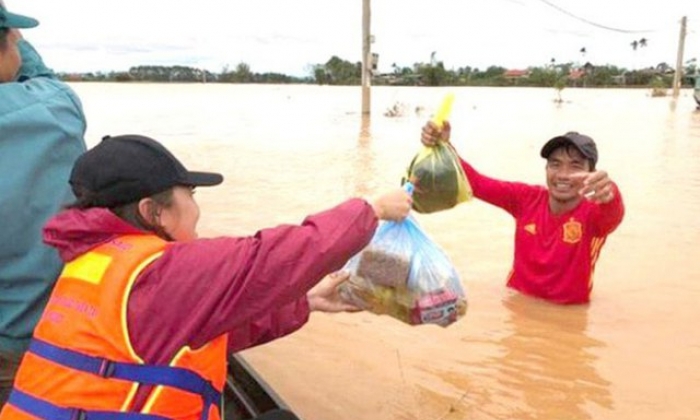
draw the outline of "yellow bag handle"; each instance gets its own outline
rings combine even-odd
[[[453,102],[454,102],[454,93],[448,93],[444,98],[440,107],[435,115],[432,120],[438,127],[442,128],[444,121],[448,120],[451,112]]]

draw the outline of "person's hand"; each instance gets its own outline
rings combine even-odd
[[[342,300],[339,291],[338,286],[345,281],[349,279],[349,273],[338,271],[328,275],[323,279],[307,293],[307,297],[309,304],[310,310],[329,313],[346,312],[357,312],[363,310],[356,306]]]
[[[602,204],[610,202],[614,197],[614,186],[606,171],[599,170],[592,172],[583,172],[571,176],[577,179],[582,183],[583,187],[579,192],[579,194],[596,203]]]
[[[412,198],[410,194],[402,188],[398,188],[375,199],[371,204],[377,217],[381,220],[388,220],[399,221],[404,219],[410,212],[412,204]]]
[[[432,121],[428,121],[422,128],[421,136],[421,140],[422,144],[428,147],[435,146],[441,141],[449,143],[450,140],[451,128],[449,121],[444,121],[441,128]]]

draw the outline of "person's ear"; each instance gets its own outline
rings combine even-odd
[[[141,199],[138,203],[138,212],[142,219],[146,221],[153,226],[157,225],[157,207],[155,202],[152,198],[149,197]]]

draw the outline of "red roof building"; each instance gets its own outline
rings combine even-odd
[[[509,69],[511,70],[506,70],[504,74],[502,75],[506,78],[511,78],[511,79],[528,77],[529,75],[529,71],[527,70]]]

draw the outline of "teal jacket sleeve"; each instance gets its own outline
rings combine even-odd
[[[45,221],[73,199],[67,180],[75,160],[86,148],[84,138],[86,123],[80,100],[70,87],[53,76],[52,72],[43,63],[40,56],[26,40],[20,40],[18,44],[23,63],[16,81],[0,84],[0,220],[2,224],[0,231],[0,350],[19,353],[25,349],[54,282],[60,272],[62,265],[55,250],[42,243],[41,232]]]

